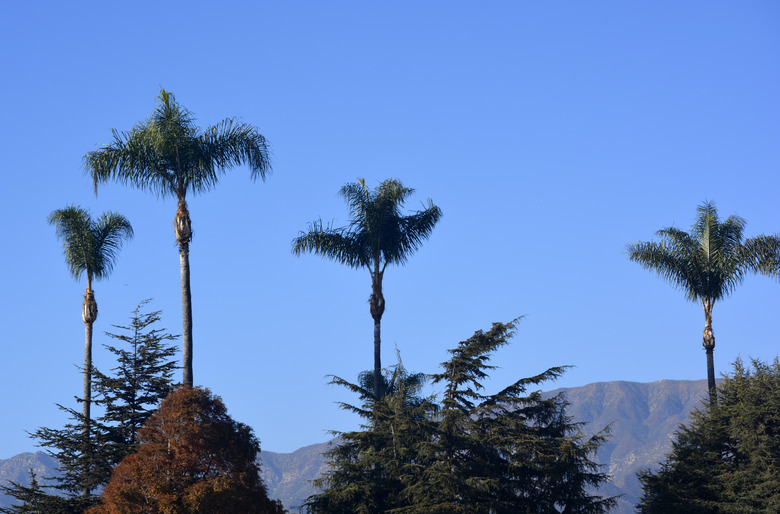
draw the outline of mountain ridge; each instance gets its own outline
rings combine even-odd
[[[595,459],[611,477],[611,481],[599,490],[604,495],[623,495],[614,513],[621,514],[632,513],[642,491],[635,472],[645,468],[656,469],[668,451],[675,431],[679,425],[687,422],[691,411],[703,405],[707,391],[707,380],[662,380],[648,383],[624,381],[597,382],[578,387],[558,388],[542,393],[546,397],[563,394],[569,404],[566,411],[573,420],[582,424],[581,429],[586,436],[591,436],[610,426],[610,436],[600,449]],[[325,471],[326,467],[322,454],[330,445],[339,443],[337,438],[326,442],[308,445],[289,453],[261,451],[262,472],[270,497],[280,499],[288,510],[300,506],[305,498],[314,492],[311,481]],[[30,467],[40,477],[53,475],[56,461],[41,451],[34,453],[23,453],[4,460],[0,459],[0,484],[5,484],[8,480],[28,484]],[[0,495],[0,506],[10,505],[10,497]]]

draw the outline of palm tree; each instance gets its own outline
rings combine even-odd
[[[174,221],[175,234],[180,256],[183,322],[183,385],[193,386],[192,352],[193,330],[189,257],[189,244],[192,238],[192,227],[186,200],[186,195],[207,192],[217,185],[220,177],[229,169],[242,164],[250,166],[252,180],[258,177],[264,180],[271,170],[268,146],[266,140],[255,127],[229,118],[202,131],[195,125],[192,113],[178,104],[172,93],[162,90],[158,96],[159,104],[151,117],[128,132],[113,131],[113,143],[85,155],[85,167],[92,177],[96,194],[98,184],[111,180],[156,194],[160,197],[176,196],[178,206]]]
[[[402,216],[400,210],[406,200],[415,190],[403,186],[400,181],[393,179],[384,180],[374,191],[369,191],[362,177],[357,183],[347,183],[339,192],[349,206],[351,217],[350,226],[341,228],[324,227],[321,220],[310,223],[308,232],[302,232],[293,241],[292,251],[296,255],[306,252],[311,252],[331,259],[354,268],[365,268],[369,270],[372,282],[372,291],[369,301],[371,315],[374,321],[374,395],[377,400],[381,397],[380,325],[385,306],[385,301],[382,291],[383,274],[388,264],[404,264],[407,260],[429,236],[442,214],[441,210],[429,200],[426,209],[407,216]]]
[[[119,250],[124,242],[132,238],[133,230],[127,219],[119,213],[111,212],[103,213],[97,220],[93,220],[89,212],[79,207],[72,206],[62,209],[53,211],[48,218],[48,222],[55,226],[58,239],[63,241],[65,259],[71,274],[78,281],[83,274],[88,280],[83,302],[82,317],[85,327],[83,411],[85,438],[89,437],[91,394],[93,324],[97,317],[98,311],[92,288],[92,281],[107,278],[113,268]],[[82,493],[88,494],[89,490]]]
[[[629,258],[646,269],[656,271],[660,277],[683,290],[688,300],[701,303],[704,311],[705,321],[702,343],[706,353],[708,384],[711,403],[715,401],[715,380],[713,354],[715,342],[712,326],[712,313],[715,302],[730,295],[749,272],[775,276],[780,276],[780,237],[763,235],[743,241],[743,233],[746,221],[734,214],[721,223],[714,203],[706,202],[698,207],[697,219],[690,233],[671,227],[661,229],[656,233],[664,240],[660,243],[650,242],[640,242],[628,245]]]

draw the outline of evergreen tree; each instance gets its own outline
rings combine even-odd
[[[375,382],[373,371],[361,373],[357,385],[333,376],[330,384],[342,385],[358,395],[364,404],[360,407],[342,403],[341,407],[357,414],[365,420],[361,431],[344,433],[334,432],[343,440],[325,454],[332,465],[314,484],[325,492],[307,499],[307,506],[312,513],[350,512],[363,513],[385,512],[402,505],[408,505],[404,491],[407,482],[413,481],[412,477],[418,478],[425,464],[418,452],[419,446],[428,438],[433,436],[431,420],[438,408],[433,399],[420,397],[420,390],[428,378],[423,373],[409,374],[400,361],[389,373],[381,377],[383,394],[381,401],[376,401],[373,390]]]
[[[74,507],[68,499],[53,495],[46,492],[39,482],[35,473],[30,468],[30,486],[28,487],[12,481],[10,481],[10,486],[0,486],[0,490],[5,494],[14,498],[19,504],[8,508],[0,507],[0,513],[35,514],[68,514],[76,511]]]
[[[166,345],[165,341],[174,341],[177,337],[167,333],[165,329],[153,327],[160,319],[161,311],[145,313],[141,310],[149,303],[148,299],[139,303],[132,314],[129,326],[113,325],[122,333],[116,334],[106,332],[108,336],[125,344],[125,348],[108,345],[103,346],[116,356],[117,364],[111,377],[95,370],[95,384],[99,397],[98,403],[105,407],[105,413],[100,419],[106,425],[109,441],[114,450],[111,463],[116,464],[137,447],[137,432],[151,415],[158,404],[174,390],[173,375],[178,367],[173,358],[177,351],[175,347]]]
[[[172,377],[177,364],[171,360],[177,349],[165,345],[165,341],[176,339],[162,329],[152,327],[160,320],[160,312],[142,313],[143,308],[150,300],[144,300],[133,310],[130,326],[115,326],[125,334],[106,334],[127,344],[129,349],[103,345],[116,356],[118,364],[111,375],[104,374],[93,367],[94,377],[92,384],[96,392],[94,402],[105,407],[104,415],[91,420],[89,434],[83,432],[84,418],[82,412],[57,404],[58,408],[67,413],[69,421],[62,429],[40,428],[30,435],[58,462],[59,476],[46,478],[47,486],[41,486],[36,479],[35,488],[15,484],[3,490],[23,503],[2,512],[25,513],[44,497],[51,512],[65,512],[80,513],[99,502],[95,494],[81,495],[84,490],[95,491],[109,481],[113,467],[137,447],[136,433],[158,404],[173,388]],[[58,496],[43,490],[54,490]],[[77,403],[84,400],[77,397]]]
[[[718,387],[716,402],[694,412],[689,427],[681,426],[672,444],[672,450],[656,473],[646,470],[638,473],[644,492],[637,509],[643,513],[705,513],[780,512],[780,363],[776,358],[770,365],[753,359],[751,370],[738,360],[735,364],[733,376],[725,377]]]
[[[488,365],[490,354],[508,342],[515,329],[516,320],[507,324],[497,323],[487,333],[479,331],[450,352],[452,358],[442,364],[443,372],[431,376],[433,383],[445,386],[441,402],[419,396],[421,375],[408,375],[400,363],[387,378],[389,393],[379,402],[374,400],[368,388],[336,378],[333,382],[344,386],[361,395],[362,407],[342,406],[361,415],[366,421],[362,431],[340,434],[344,442],[327,453],[331,469],[315,484],[325,490],[307,499],[307,505],[312,512],[475,513],[597,513],[609,511],[616,499],[589,494],[585,487],[597,487],[608,479],[590,458],[606,438],[605,431],[587,439],[565,414],[566,402],[560,395],[545,400],[539,392],[526,394],[527,388],[560,376],[564,368],[556,367],[534,377],[521,379],[495,395],[484,395],[482,382],[494,366]]]

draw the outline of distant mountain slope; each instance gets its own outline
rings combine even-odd
[[[611,436],[600,450],[596,460],[606,466],[606,471],[612,476],[612,482],[600,490],[603,494],[624,496],[615,512],[619,514],[630,513],[642,492],[635,473],[642,468],[656,468],[670,447],[671,438],[678,425],[687,422],[689,413],[695,408],[700,407],[706,395],[706,380],[690,381],[663,380],[651,383],[619,382],[601,382],[573,388],[562,388],[547,392],[545,396],[563,393],[570,404],[566,412],[575,420],[586,423],[582,428],[584,433],[591,435],[611,424]],[[333,441],[304,447],[292,453],[279,453],[263,451],[261,455],[263,475],[271,497],[280,499],[289,510],[298,506],[314,491],[310,482],[325,470],[322,454]],[[21,454],[6,460],[0,460],[0,485],[10,480],[28,484],[30,466],[40,476],[52,476],[56,462],[42,452]],[[0,495],[0,505],[7,506],[9,499]]]
[[[325,469],[323,454],[331,444],[338,444],[338,438],[329,442],[312,445],[301,448],[292,453],[261,452],[262,470],[262,476],[268,488],[270,497],[281,500],[287,509],[292,510],[302,504],[304,499],[315,491],[310,482],[318,477]]]
[[[0,460],[0,485],[9,485],[8,482],[11,481],[27,486],[30,484],[30,468],[35,473],[39,482],[43,482],[43,477],[50,477],[56,474],[57,461],[43,452],[39,451],[34,453],[23,453],[4,460]],[[11,503],[11,498],[7,496],[0,494],[0,507],[8,507]]]
[[[665,380],[651,383],[619,382],[607,382],[595,383],[580,387],[558,389],[545,394],[552,395],[562,392],[570,403],[566,413],[577,421],[587,423],[581,428],[589,436],[610,425],[611,430],[610,439],[601,447],[596,460],[606,466],[606,471],[611,475],[613,487],[603,488],[605,494],[624,494],[616,513],[633,512],[633,508],[641,494],[641,487],[635,473],[644,468],[656,469],[670,448],[672,437],[679,424],[688,422],[690,411],[701,406],[706,396],[707,380],[690,381]]]

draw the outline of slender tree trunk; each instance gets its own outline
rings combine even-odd
[[[89,322],[85,324],[84,370],[83,393],[83,415],[85,423],[84,426],[84,433],[87,434],[89,430],[89,425],[91,413],[91,387],[92,347],[93,323]]]
[[[381,398],[381,329],[380,331],[381,318],[375,320],[374,325],[374,395],[376,399]]]
[[[712,328],[712,312],[713,302],[708,299],[703,301],[705,316],[705,326],[703,334],[702,344],[705,350],[707,359],[707,371],[708,387],[710,404],[715,405],[717,397],[715,377],[714,364],[714,354],[715,340]]]
[[[183,196],[179,196],[178,207],[174,223],[176,237],[180,255],[181,283],[182,296],[183,346],[182,356],[183,362],[183,385],[193,387],[193,368],[192,364],[193,358],[192,313],[190,279],[189,252],[189,243],[192,238],[191,222],[186,203]]]
[[[374,396],[377,401],[381,398],[381,323],[381,319],[385,309],[385,301],[382,291],[382,284],[383,270],[379,270],[379,256],[375,258],[374,270],[371,274],[372,278],[372,293],[369,300],[371,316],[374,320]]]
[[[93,324],[97,317],[97,305],[94,297],[94,293],[91,289],[91,280],[88,276],[88,285],[84,297],[82,316],[85,326],[84,368],[83,399],[83,427],[82,431],[86,447],[90,448],[91,400],[92,357]],[[81,492],[82,497],[90,495],[90,488],[84,487]]]
[[[710,404],[714,405],[716,401],[716,389],[714,367],[714,353],[713,349],[706,349],[707,367],[708,383],[708,387]]]
[[[183,385],[193,387],[193,368],[192,313],[190,282],[189,251],[188,248],[189,244],[180,245],[180,255],[181,277],[182,301],[183,331]]]

